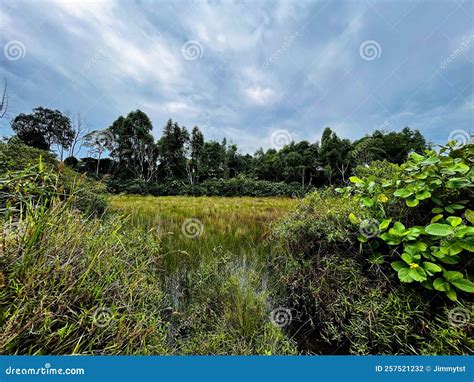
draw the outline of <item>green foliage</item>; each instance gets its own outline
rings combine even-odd
[[[352,177],[354,197],[378,219],[391,219],[389,223],[385,220],[378,228],[377,237],[393,248],[393,254],[399,254],[401,260],[392,262],[392,267],[398,274],[399,280],[406,283],[419,282],[426,288],[444,292],[452,300],[457,300],[457,292],[474,293],[474,284],[467,273],[470,268],[470,255],[474,250],[474,229],[472,221],[472,192],[474,185],[474,146],[470,144],[456,150],[454,142],[442,148],[439,153],[433,150],[425,150],[424,154],[412,153],[396,175],[378,180],[372,175],[365,178]],[[412,218],[409,226],[396,219],[400,217],[390,213],[394,206],[399,206],[401,201],[415,212],[407,214]],[[366,238],[361,237],[360,241],[365,242]]]
[[[284,219],[274,228],[275,240],[282,246],[281,253],[289,253],[278,258],[275,267],[280,269],[280,283],[285,287],[297,320],[304,327],[295,329],[295,338],[301,341],[311,353],[326,354],[388,354],[471,354],[473,342],[469,338],[469,331],[450,326],[448,318],[452,303],[433,296],[429,290],[412,288],[407,284],[399,282],[396,274],[392,273],[386,257],[382,253],[385,249],[382,242],[367,239],[362,252],[356,239],[361,221],[370,219],[375,212],[349,195],[338,195],[329,189],[323,192],[312,193],[303,199],[292,214]],[[394,222],[389,218],[380,218],[376,228],[384,231],[389,227],[402,231],[401,223]],[[437,264],[425,261],[423,270],[439,276]],[[405,254],[394,266],[410,270],[405,261],[413,261]],[[387,209],[388,202],[374,201],[374,205],[380,205]],[[352,179],[362,185],[363,180]],[[298,338],[301,331],[303,339]]]

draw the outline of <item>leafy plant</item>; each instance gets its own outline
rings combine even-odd
[[[392,268],[397,271],[400,281],[407,283],[419,282],[426,288],[443,292],[453,301],[457,300],[457,290],[474,294],[474,284],[467,273],[470,262],[470,255],[474,250],[474,212],[472,208],[472,193],[474,185],[474,144],[456,148],[455,142],[450,142],[438,152],[434,150],[424,150],[424,156],[413,152],[401,167],[401,172],[391,179],[377,180],[374,175],[364,179],[356,177],[349,178],[354,186],[339,191],[351,192],[364,208],[369,209],[379,223],[375,240],[381,240],[387,244],[399,258],[391,263]],[[392,213],[395,205],[400,205],[401,201],[406,205],[411,226],[407,226]],[[349,218],[353,224],[360,223],[360,219],[354,215]],[[357,237],[362,242],[369,241],[367,235],[362,234]]]

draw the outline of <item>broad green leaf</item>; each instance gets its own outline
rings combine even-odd
[[[360,184],[364,184],[365,182],[361,179],[355,176],[352,176],[348,179],[353,183]]]
[[[427,191],[428,190],[424,190],[416,193],[416,195],[415,195],[418,200],[423,200],[427,199],[431,197],[431,192]]]
[[[406,200],[406,204],[407,206],[412,208],[417,206],[419,203],[419,199],[415,199],[417,198],[413,199],[408,199]]]
[[[451,300],[453,301],[457,301],[457,295],[455,291],[456,290],[454,290],[450,288],[446,292],[447,297]]]
[[[374,200],[370,198],[366,197],[362,197],[362,202],[364,205],[365,206],[370,208],[371,207],[375,204]]]
[[[452,282],[455,280],[461,279],[463,278],[463,274],[461,272],[453,271],[445,271],[447,272],[443,272],[443,275],[446,280],[450,282]]]
[[[462,223],[462,218],[454,216],[451,216],[446,219],[448,223],[450,223],[452,227],[456,227]]]
[[[449,284],[444,278],[440,277],[438,278],[436,278],[433,282],[433,288],[439,291],[443,291],[444,292],[448,290],[449,286]]]
[[[431,262],[423,262],[422,267],[429,273],[431,273],[431,275],[435,273],[443,271],[442,270],[442,268],[436,264],[435,264]]]
[[[470,252],[474,252],[474,239],[470,238],[466,239],[462,239],[458,242],[461,247],[466,250]]]
[[[474,211],[473,211],[469,209],[467,209],[464,214],[465,218],[472,224],[474,224]]]
[[[450,282],[459,289],[465,292],[472,293],[474,293],[474,283],[467,279],[463,278],[461,279],[457,279],[453,281]]]
[[[395,271],[399,272],[398,271],[403,268],[407,268],[407,265],[403,262],[399,261],[395,261],[391,263],[391,266]]]
[[[398,271],[398,276],[400,280],[400,281],[408,283],[413,282],[414,280],[410,275],[410,268],[403,268]]]
[[[428,158],[424,160],[420,163],[420,164],[424,166],[435,164],[439,162],[441,160],[437,157],[436,156]]]
[[[434,223],[438,221],[443,218],[443,215],[441,214],[439,214],[435,216],[431,219],[431,223]]]
[[[414,261],[413,257],[411,257],[413,256],[407,253],[403,253],[401,256],[402,259],[409,265],[413,263]]]
[[[392,219],[386,219],[384,220],[380,223],[379,228],[381,230],[386,230],[384,229],[388,228],[389,224],[391,223]]]
[[[435,207],[437,208],[433,208],[432,211],[433,214],[439,214],[443,212],[443,209],[439,207]]]
[[[409,272],[409,275],[416,281],[425,281],[427,278],[426,274],[423,268],[421,267],[417,267],[415,268],[411,268]]]
[[[446,187],[448,188],[455,189],[463,188],[469,186],[471,183],[468,179],[464,178],[452,178],[446,183]]]
[[[411,196],[413,193],[413,191],[411,191],[405,188],[401,188],[403,189],[399,189],[394,192],[394,196],[405,198]]]
[[[435,224],[431,224],[425,228],[425,232],[430,235],[443,237],[448,236],[454,233],[454,232],[453,228],[449,225],[445,224],[433,223]]]
[[[358,241],[362,243],[366,243],[368,240],[366,236],[362,235],[358,235],[357,237]]]
[[[377,202],[384,203],[388,202],[389,199],[388,198],[385,194],[380,194],[382,195],[379,195],[377,199],[379,201]]]

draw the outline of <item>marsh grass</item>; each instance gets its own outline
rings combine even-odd
[[[171,198],[125,197],[112,197],[110,212],[101,218],[88,217],[72,207],[72,201],[54,198],[46,205],[26,203],[24,212],[13,223],[4,219],[0,235],[1,248],[0,257],[0,328],[0,348],[3,354],[286,354],[295,352],[295,348],[282,329],[270,322],[269,313],[278,302],[277,289],[273,289],[271,272],[272,252],[270,244],[265,241],[271,222],[284,214],[295,202],[290,199],[216,198]],[[204,225],[203,235],[194,239],[184,236],[181,226],[187,218],[199,219]]]

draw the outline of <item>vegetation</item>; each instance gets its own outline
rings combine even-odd
[[[400,132],[388,132],[376,131],[371,135],[355,141],[340,138],[328,127],[324,131],[320,142],[311,143],[307,141],[293,142],[289,133],[284,146],[271,148],[266,151],[260,149],[253,155],[240,153],[236,144],[228,144],[225,138],[221,141],[206,141],[203,134],[196,125],[189,134],[187,129],[170,119],[164,127],[161,138],[155,142],[152,122],[146,114],[140,110],[132,111],[126,116],[120,116],[106,129],[85,132],[87,124],[79,116],[74,120],[58,111],[40,107],[33,110],[32,114],[21,114],[13,119],[11,125],[16,134],[16,138],[28,145],[45,150],[55,149],[62,160],[65,152],[70,153],[64,162],[81,173],[85,172],[97,179],[106,179],[109,191],[158,195],[194,195],[251,196],[302,195],[311,191],[316,187],[345,183],[356,165],[364,165],[376,160],[386,160],[396,163],[402,163],[411,151],[420,153],[428,146],[423,136],[407,127]],[[81,147],[86,148],[92,157],[84,157],[79,160],[74,156]]]
[[[80,174],[57,160],[51,152],[27,146],[17,137],[0,144],[0,228],[0,346],[5,354],[413,354],[471,354],[474,348],[471,319],[472,277],[472,145],[414,152],[400,165],[379,160],[352,169],[338,160],[336,151],[321,150],[339,171],[337,183],[350,178],[352,186],[319,188],[310,192],[301,200],[283,195],[300,196],[301,184],[256,179],[239,173],[230,178],[212,178],[192,171],[189,180],[170,178],[178,166],[204,166],[201,155],[203,138],[195,128],[192,159],[178,150],[181,161],[176,162],[162,153],[176,149],[171,140],[160,140],[144,157],[161,156],[156,169],[136,173],[142,159],[100,132],[87,137],[87,144],[100,146],[111,141],[112,168],[121,162],[121,172],[94,181],[97,167],[92,164],[90,174]],[[107,195],[106,183],[120,193],[135,187],[134,193],[184,194],[180,196]],[[147,117],[137,112],[130,117],[143,126],[129,143],[149,134]],[[161,164],[168,174],[166,183],[147,181],[148,171],[159,173]],[[187,135],[183,128],[171,123],[168,129],[182,141]],[[129,122],[121,121],[114,134],[128,134]],[[336,143],[338,139],[331,131],[323,141]]]

